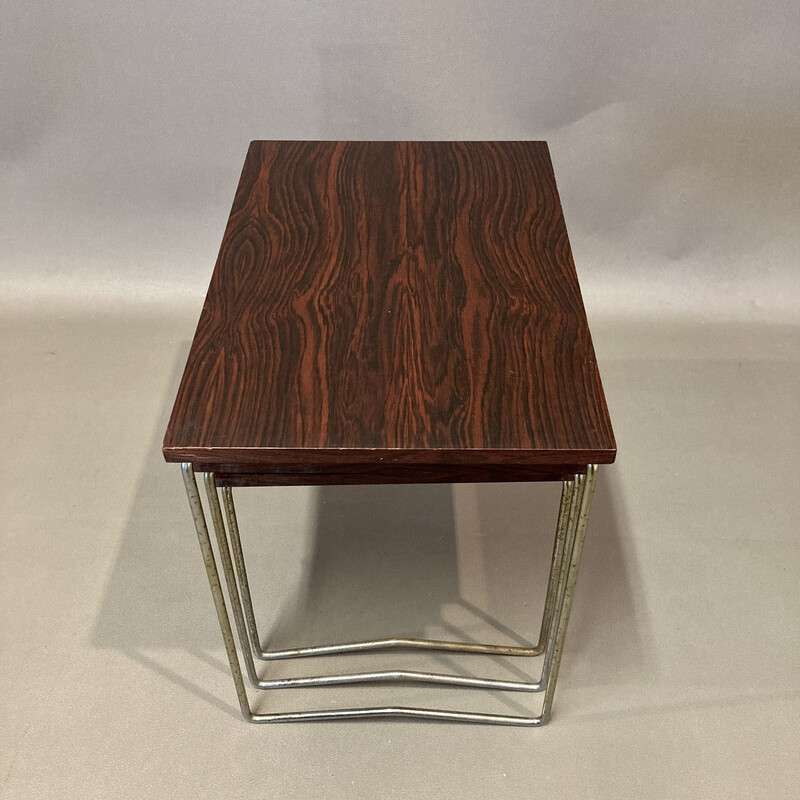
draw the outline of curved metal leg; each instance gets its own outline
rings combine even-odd
[[[238,585],[251,649],[256,658],[266,661],[301,657],[329,655],[391,649],[413,649],[510,656],[536,657],[544,652],[552,620],[556,591],[562,568],[564,542],[569,515],[569,505],[573,492],[573,482],[564,482],[562,492],[559,515],[544,610],[537,645],[530,647],[469,643],[402,637],[395,637],[346,643],[275,650],[263,650],[254,612],[234,501],[231,487],[223,487],[221,491]]]
[[[229,550],[214,474],[206,472],[205,483],[223,569],[246,670],[251,683],[257,689],[293,688],[360,683],[391,682],[424,683],[499,690],[536,692],[544,689],[543,682],[526,682],[476,678],[428,672],[403,670],[352,673],[268,680],[263,680],[258,677],[252,655],[252,638],[248,640],[248,621],[255,625],[252,604],[244,600],[248,593],[244,589],[247,579],[244,570],[239,575],[245,579],[237,585],[233,562]],[[370,650],[379,649],[380,643],[370,642],[355,646],[339,645],[308,648],[298,651],[280,651],[280,657],[301,657],[307,655],[318,655],[322,649],[329,653],[351,652],[355,649]],[[441,643],[422,640],[433,649],[461,650],[472,647],[483,648],[478,652],[494,652],[494,646],[443,642],[444,648],[436,647]],[[243,564],[240,545],[234,548],[236,562]],[[402,642],[406,640],[396,639],[391,641]],[[315,652],[304,652],[310,649]]]
[[[591,464],[586,475],[576,475],[574,481],[565,481],[539,645],[535,648],[503,648],[492,645],[478,645],[422,640],[391,639],[288,651],[273,651],[270,658],[282,658],[407,646],[461,651],[532,655],[507,651],[539,649],[546,632],[545,660],[541,680],[535,683],[491,680],[423,672],[397,671],[358,673],[265,681],[258,679],[253,660],[253,641],[258,639],[232,500],[229,490],[224,495],[239,580],[238,586],[229,549],[214,474],[206,474],[206,486],[222,564],[247,673],[254,686],[263,689],[355,683],[408,681],[518,691],[545,691],[542,714],[535,716],[496,715],[422,708],[387,707],[253,714],[250,709],[225,603],[191,464],[182,466],[184,479],[242,713],[246,720],[258,723],[376,717],[395,717],[528,726],[540,726],[549,719],[577,574],[597,468]],[[239,591],[248,598],[243,606]]]

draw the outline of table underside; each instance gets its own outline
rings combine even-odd
[[[342,465],[328,470],[302,470],[272,467],[268,469],[254,467],[244,469],[240,466],[208,463],[193,464],[195,471],[215,473],[219,486],[296,486],[447,483],[522,482],[557,481],[571,480],[574,475],[586,473],[587,465],[557,465],[542,467],[509,464],[505,465],[462,465],[420,464],[377,466]]]

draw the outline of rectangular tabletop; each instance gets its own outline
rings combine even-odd
[[[478,467],[500,476],[523,466],[534,478],[538,470],[613,462],[616,449],[547,147],[545,142],[345,142],[257,141],[250,144],[221,248],[164,440],[166,461],[186,461],[221,472],[371,472],[413,481],[415,466],[457,476]]]

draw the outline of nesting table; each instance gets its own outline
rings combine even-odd
[[[538,726],[550,717],[597,468],[615,460],[616,448],[547,146],[544,142],[413,142],[253,141],[249,148],[218,258],[164,440],[164,459],[180,464],[242,714],[257,723],[371,717],[399,717]],[[395,635],[376,640],[302,646],[288,650],[264,650],[253,609],[232,491],[239,486],[485,482],[497,481],[560,481],[562,492],[539,640],[527,647],[428,640]],[[253,713],[241,667],[255,689],[268,689],[380,682],[419,683],[544,693],[541,714],[528,716],[402,706]],[[385,650],[430,650],[541,658],[541,676],[536,682],[496,680],[402,669],[293,678],[259,677],[255,662]],[[213,548],[195,474],[203,473],[216,544]]]

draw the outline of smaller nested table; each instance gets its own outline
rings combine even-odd
[[[250,145],[215,269],[164,440],[165,460],[180,463],[242,713],[252,723],[383,716],[538,726],[550,715],[598,464],[614,462],[616,449],[547,147],[545,142],[360,142],[256,141]],[[562,494],[539,640],[528,647],[436,641],[397,636],[376,640],[265,651],[257,629],[234,507],[234,486],[511,481],[562,481]],[[425,708],[377,707],[281,713],[252,713],[239,659],[254,688],[267,689],[381,682],[415,682],[545,694],[539,716],[518,716]],[[534,682],[494,680],[403,669],[294,678],[260,678],[254,662],[368,651],[418,649],[542,658],[541,678]],[[208,504],[240,648],[238,654],[194,473],[204,472]]]

